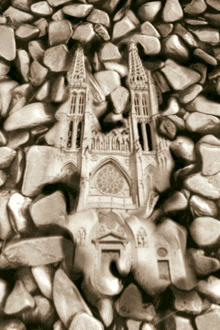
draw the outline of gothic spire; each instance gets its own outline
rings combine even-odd
[[[138,50],[134,42],[130,42],[129,53],[129,67],[128,82],[131,89],[140,90],[147,89],[148,87],[148,80],[142,63],[140,57],[138,53]]]
[[[70,69],[67,74],[67,78],[69,85],[69,87],[86,87],[86,75],[85,68],[84,55],[83,48],[79,46],[75,52]]]

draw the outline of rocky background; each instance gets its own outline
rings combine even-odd
[[[220,2],[216,0],[167,0],[159,1],[133,0],[84,0],[80,1],[58,0],[37,1],[33,0],[0,0],[0,160],[0,243],[2,252],[0,256],[0,330],[51,330],[77,329],[146,330],[160,329],[170,330],[216,330],[220,328],[220,224],[219,220],[220,206],[220,68]],[[131,38],[138,45],[139,53],[146,68],[150,69],[157,85],[161,114],[158,131],[170,140],[170,148],[176,165],[171,180],[171,188],[162,195],[157,206],[161,214],[169,216],[188,230],[188,251],[198,278],[198,285],[194,290],[184,292],[170,286],[160,297],[150,297],[129,279],[122,294],[115,301],[114,318],[101,320],[98,311],[86,304],[78,290],[80,283],[73,284],[60,266],[68,271],[71,261],[73,245],[67,233],[50,224],[59,222],[59,218],[73,211],[77,192],[66,184],[45,185],[40,196],[22,196],[21,190],[24,170],[27,165],[25,155],[28,147],[34,145],[49,145],[45,135],[55,122],[55,112],[66,99],[68,93],[66,77],[75,50],[79,44],[83,45],[90,87],[94,94],[94,113],[100,124],[100,129],[105,131],[125,123],[129,105],[129,93],[125,83],[128,70],[127,46]]]

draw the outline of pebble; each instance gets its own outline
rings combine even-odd
[[[40,86],[42,87],[40,87],[35,95],[35,99],[40,102],[47,102],[49,100],[50,86],[50,82],[49,80],[47,81]]]
[[[4,309],[5,314],[9,315],[19,313],[24,311],[28,309],[34,308],[35,304],[35,302],[33,298],[30,294],[25,288],[22,282],[23,281],[17,280],[14,287],[12,291],[7,298]]]
[[[112,324],[112,322],[114,319],[114,315],[113,302],[111,298],[102,298],[97,302],[96,307],[97,308],[103,323],[104,323],[105,326],[108,327]]]
[[[12,318],[8,320],[3,320],[1,321],[0,330],[26,330],[26,327],[24,323],[18,319]]]
[[[28,50],[31,56],[34,61],[41,62],[43,58],[45,50],[44,49],[43,43],[39,40],[33,40],[28,43]]]
[[[206,329],[218,330],[219,328],[220,317],[220,313],[219,309],[216,309],[212,311],[208,311],[208,312],[196,317],[195,319],[195,323],[198,330],[208,330]]]
[[[0,113],[2,117],[6,117],[8,113],[9,107],[12,100],[13,90],[19,84],[14,80],[7,80],[3,81],[0,81],[0,100],[1,98],[0,107]]]
[[[5,17],[9,17],[13,27],[16,28],[20,26],[21,24],[29,22],[33,20],[34,18],[35,17],[31,14],[15,8],[11,6],[10,5],[3,13],[3,14]],[[4,26],[1,26],[1,31],[3,31]],[[8,35],[14,35],[12,32]],[[8,27],[4,27],[7,28],[8,30]],[[8,48],[7,46],[6,50]],[[10,56],[12,55],[11,53]],[[12,42],[12,39],[11,40]]]
[[[201,313],[202,311],[203,304],[202,300],[198,294],[195,290],[189,291],[183,291],[179,290],[174,287],[172,287],[172,291],[174,295],[174,308],[179,312],[183,312],[189,314],[197,315]]]
[[[93,9],[93,5],[87,4],[69,4],[71,5],[64,6],[63,9],[64,14],[75,17],[80,18],[86,17],[92,10]]]
[[[212,56],[203,50],[199,48],[198,48],[194,50],[193,54],[203,60],[207,63],[211,65],[216,66],[218,63],[216,59]]]
[[[74,330],[78,328],[78,329],[83,330],[88,330],[86,329],[93,330],[104,330],[102,323],[93,317],[85,313],[78,313],[73,319],[69,327],[69,330]]]
[[[190,227],[190,233],[193,239],[199,247],[211,247],[219,242],[220,234],[220,222],[214,218],[210,217],[199,217],[194,219]]]
[[[45,36],[47,34],[48,24],[47,20],[44,18],[40,18],[40,19],[32,23],[36,26],[37,26],[40,32],[39,33],[38,38]]]
[[[139,321],[132,319],[127,319],[126,322],[126,329],[131,330],[139,330],[141,327],[141,321]]]
[[[210,176],[216,174],[220,171],[220,160],[219,155],[220,147],[220,143],[219,139],[218,139],[213,136],[207,136],[213,139],[213,141],[208,141],[201,139],[198,143],[198,150],[200,154],[202,161],[202,174],[206,176]]]
[[[10,64],[9,62],[2,58],[0,58],[0,76],[6,76],[10,70]]]
[[[18,52],[17,53],[16,64],[23,78],[24,82],[29,82],[29,78],[30,62],[30,55],[24,49],[20,49],[16,51]]]
[[[60,320],[58,320],[54,323],[53,328],[53,330],[66,330],[65,326],[63,324]]]
[[[175,124],[167,117],[161,117],[161,121],[159,126],[158,129],[159,133],[163,136],[169,138],[167,139],[173,140],[176,136],[177,130]]]
[[[162,5],[161,1],[151,1],[153,2],[148,2],[141,6],[138,11],[138,14],[143,21],[146,21],[153,22],[158,14],[162,6]]]
[[[61,44],[49,48],[45,51],[43,61],[44,65],[49,68],[52,72],[57,72],[68,71],[70,63],[69,62],[70,58],[69,51],[66,45],[65,44]]]
[[[4,58],[5,60],[10,61],[14,60],[16,56],[16,46],[14,32],[13,28],[7,26],[1,25],[0,26],[0,56]]]
[[[101,24],[95,24],[94,29],[95,32],[102,38],[106,41],[110,40],[110,36],[106,28]]]
[[[168,23],[170,22],[174,22],[182,19],[183,17],[183,13],[182,8],[178,0],[166,0],[165,5],[163,9],[162,16],[163,21]]]
[[[207,99],[206,97],[202,95],[198,95],[195,99],[186,106],[186,110],[191,111],[197,111],[206,114],[220,117],[220,103]]]
[[[202,276],[204,276],[209,275],[209,274],[218,270],[220,266],[220,263],[218,259],[207,256],[205,256],[205,254],[203,250],[191,249],[189,249],[190,254],[192,258],[193,266],[197,275]]]
[[[198,47],[198,43],[192,33],[187,30],[184,26],[179,23],[176,23],[174,29],[174,33],[180,37],[185,43],[191,47]]]
[[[0,170],[0,186],[3,186],[5,183],[7,179],[7,174],[2,170]]]
[[[66,20],[62,20],[60,21],[53,21],[49,23],[48,32],[48,38],[50,46],[54,46],[60,44],[67,44],[72,35],[73,31],[70,21]]]
[[[30,70],[30,81],[33,86],[40,86],[45,80],[48,73],[48,69],[39,63],[39,62],[35,60],[31,63]]]
[[[161,70],[165,75],[171,87],[175,90],[182,90],[188,87],[193,84],[197,83],[200,79],[200,77],[201,77],[199,73],[193,70],[178,64],[174,61],[170,59],[165,60],[165,65]]]
[[[16,269],[16,276],[18,280],[22,281],[23,284],[25,288],[29,293],[33,294],[38,288],[34,278],[32,274],[31,269],[30,267],[20,267]]]
[[[125,65],[120,63],[114,62],[105,62],[104,65],[105,69],[108,70],[112,71],[116,71],[121,77],[122,78],[128,75],[128,67]]]
[[[114,107],[114,112],[117,114],[123,113],[126,109],[127,104],[129,100],[129,96],[130,96],[129,92],[125,87],[121,86],[120,86],[114,90],[110,95],[111,100]]]
[[[140,330],[156,330],[156,329],[153,324],[152,324],[145,322],[144,322],[141,327]]]
[[[184,7],[184,13],[191,15],[197,15],[202,14],[205,10],[206,12],[207,7],[206,2],[203,0],[192,0],[191,2]]]
[[[107,61],[120,61],[121,59],[121,55],[117,46],[110,42],[106,42],[108,43],[104,43],[104,44],[99,52],[99,55],[100,61],[104,62]]]
[[[33,14],[41,16],[49,16],[53,14],[53,10],[49,5],[47,1],[40,1],[31,5],[31,10]]]
[[[1,130],[0,132],[0,145],[1,147],[6,145],[7,143],[7,138],[5,134],[5,132],[4,134]]]
[[[91,23],[83,23],[79,25],[78,25],[74,31],[72,37],[72,39],[77,40],[84,44],[85,44],[91,41],[95,36],[96,35],[94,30],[93,28],[93,24]],[[104,29],[104,26],[103,27]]]
[[[178,136],[175,140],[171,142],[170,148],[176,157],[184,159],[187,163],[192,163],[196,161],[195,146],[193,140],[188,137],[184,136]]]
[[[12,6],[23,11],[25,11],[30,12],[30,8],[32,3],[32,0],[12,0],[11,3]]]
[[[158,38],[156,37],[144,35],[138,34],[134,34],[132,38],[135,43],[139,43],[143,48],[145,54],[148,55],[154,55],[158,54],[161,50],[161,44]]]
[[[201,133],[203,134],[216,133],[219,131],[220,125],[220,120],[216,117],[211,115],[207,115],[202,113],[198,113],[194,112],[187,117],[186,122],[186,127],[189,131]]]
[[[5,147],[0,147],[0,169],[6,168],[6,167],[10,166],[10,165],[12,161],[15,157],[16,155],[16,151],[10,148],[3,146]]]
[[[17,185],[20,181],[22,177],[24,169],[25,164],[24,163],[24,155],[22,150],[20,148],[17,152],[17,154],[12,163],[10,169],[10,178],[11,178],[13,183]]]
[[[200,41],[214,45],[219,43],[220,39],[219,31],[220,30],[209,27],[206,27],[202,28],[189,28],[190,31],[197,36]]]
[[[159,23],[161,24],[157,24],[156,27],[159,31],[163,38],[166,38],[173,30],[173,24],[171,23]]]
[[[210,177],[206,177],[201,174],[201,172],[194,174],[187,178],[184,183],[185,187],[191,191],[195,193],[211,199],[219,199],[220,197],[220,177],[219,173],[215,175]]]
[[[155,27],[148,21],[144,22],[141,26],[141,33],[145,35],[152,36],[159,38],[160,38],[160,35]]]
[[[211,276],[208,277],[207,280],[203,280],[199,281],[197,288],[198,292],[203,294],[204,295],[210,300],[215,303],[218,304],[220,303],[220,280],[216,277],[211,275]]]
[[[187,48],[183,42],[182,42],[178,36],[178,35],[173,34],[163,39],[162,44],[162,52],[170,58],[172,58],[182,61],[180,60],[185,60],[189,58],[189,52]]]
[[[214,0],[206,0],[206,3],[210,6],[218,11],[220,11],[220,5],[218,1]]]
[[[15,34],[17,38],[22,40],[23,41],[28,41],[37,37],[40,31],[39,30],[36,26],[28,24],[21,24],[17,30],[16,30]]]
[[[186,166],[182,168],[181,168],[174,173],[174,179],[177,183],[177,181],[181,181],[187,178],[187,176],[191,175],[194,171],[195,172],[196,165],[195,164],[191,164],[187,166]]]
[[[180,316],[173,313],[169,316],[169,317],[165,319],[163,325],[164,323],[164,328],[162,329],[167,330],[173,329],[178,330],[194,330],[193,326],[192,325],[191,320],[185,317]]]
[[[47,123],[52,123],[54,120],[54,114],[52,108],[51,110],[51,106],[44,103],[38,102],[34,102],[36,103],[31,103],[12,113],[6,120],[4,124],[4,128],[6,131],[10,131],[18,129],[23,129],[35,127],[41,125],[43,125]]]
[[[137,17],[132,10],[128,9],[126,12],[125,16],[129,18],[136,26],[139,26],[140,25],[140,21]],[[130,0],[127,0],[127,2],[128,4]]]
[[[163,112],[163,116],[168,116],[177,114],[179,112],[180,108],[179,104],[176,97],[172,96],[168,99],[168,103],[166,108]]]
[[[12,193],[10,190],[1,190],[0,193],[0,239],[5,240],[9,238],[12,234],[13,232],[9,217],[8,212],[7,205],[10,197]]]
[[[195,84],[190,86],[184,90],[179,92],[179,95],[178,95],[180,102],[186,104],[192,101],[200,94],[203,89],[203,86],[199,84]]]
[[[153,76],[156,82],[158,87],[162,93],[164,93],[170,91],[170,87],[167,81],[167,80],[163,74],[159,71],[155,71],[153,74]]]
[[[53,298],[53,284],[54,268],[50,265],[44,265],[40,266],[32,267],[31,270],[34,278],[38,286],[42,293],[46,298],[51,299]]]
[[[189,203],[191,212],[194,218],[199,217],[217,217],[218,213],[218,208],[216,204],[216,203],[208,199],[202,197],[198,195],[193,195],[190,199]]]
[[[115,40],[122,37],[126,35],[130,32],[136,28],[136,25],[131,21],[129,17],[125,16],[119,21],[114,24],[112,36],[112,40]]]
[[[167,213],[171,212],[175,212],[186,209],[188,205],[188,199],[183,192],[184,191],[175,191],[173,195],[166,200],[162,205],[161,208],[162,208],[162,212]]]
[[[204,17],[210,24],[211,25],[216,26],[214,27],[219,27],[220,25],[220,14],[206,13],[205,12]]]
[[[69,0],[48,0],[49,5],[53,6],[51,7],[56,7],[64,4],[69,2]]]
[[[190,67],[191,69],[195,70],[200,73],[201,77],[201,79],[199,81],[200,84],[204,84],[206,82],[207,74],[207,66],[205,64],[197,62],[198,63],[191,64]]]
[[[96,73],[94,73],[94,76],[105,96],[106,96],[110,94],[117,88],[121,85],[120,77],[118,73],[114,71],[106,70],[104,71],[100,71]]]
[[[65,78],[64,76],[60,76],[52,82],[51,91],[51,100],[54,102],[63,102],[66,96],[66,89],[65,82]]]
[[[95,23],[101,24],[108,28],[109,26],[110,28],[110,19],[108,14],[104,11],[97,9],[93,9],[90,13],[88,17],[87,16],[87,21],[92,22],[90,23],[97,24]]]
[[[4,307],[6,300],[9,294],[9,288],[8,284],[4,279],[0,278],[0,311],[2,311]]]

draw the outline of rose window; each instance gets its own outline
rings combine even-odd
[[[119,194],[123,189],[125,187],[126,181],[122,174],[118,171],[114,165],[110,164],[108,165],[107,165],[102,169],[99,172],[96,179],[96,187],[100,192],[104,194],[115,195]]]

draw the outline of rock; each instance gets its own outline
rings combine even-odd
[[[12,163],[10,169],[10,177],[12,181],[14,184],[18,184],[20,181],[23,174],[25,164],[24,163],[24,155],[22,150],[20,148],[17,152],[17,154]]]
[[[102,38],[106,41],[110,40],[110,37],[108,32],[106,28],[101,24],[96,24],[94,27],[94,31]]]
[[[40,32],[38,36],[38,38],[45,36],[47,33],[48,23],[46,19],[44,18],[40,18],[40,19],[34,22],[33,24],[38,27],[38,28]]]
[[[55,21],[60,21],[65,19],[66,18],[64,13],[62,9],[62,8],[58,10],[52,15],[52,19]]]
[[[6,300],[9,294],[9,289],[8,284],[4,279],[0,278],[0,311],[2,311],[4,307],[5,303]]]
[[[21,24],[26,23],[32,21],[34,17],[32,14],[24,12],[25,11],[19,10],[11,6],[6,9],[3,14],[5,17],[9,17],[13,27],[16,28],[20,26]],[[4,27],[8,29],[8,27],[1,26],[2,31],[4,31]],[[8,31],[9,35],[13,35],[13,33]],[[10,56],[12,55],[11,53]],[[11,40],[12,42],[12,39]]]
[[[187,48],[183,42],[182,42],[178,36],[179,35],[172,34],[165,38],[162,42],[162,49],[163,53],[169,57],[169,58],[173,58],[179,60],[185,60],[189,58],[189,52]]]
[[[3,186],[5,183],[7,179],[7,177],[6,173],[2,170],[0,170],[0,186]]]
[[[190,254],[192,259],[192,263],[196,273],[198,274],[196,275],[202,276],[209,275],[209,274],[218,270],[220,266],[220,263],[218,259],[206,256],[203,250],[191,249],[189,249]]]
[[[15,319],[11,318],[13,319],[3,320],[1,321],[1,325],[0,330],[26,330],[26,327],[24,323],[18,319]]]
[[[29,78],[30,62],[30,57],[28,53],[23,49],[19,49],[17,52],[16,64],[21,74],[23,79],[25,82],[29,82]]]
[[[125,65],[120,63],[114,62],[106,62],[105,61],[104,66],[106,70],[115,71],[122,77],[124,77],[128,75],[128,66]]]
[[[196,315],[200,314],[202,311],[202,304],[203,306],[202,300],[196,291],[194,290],[187,292],[186,290],[185,292],[177,289],[174,287],[172,287],[172,291],[174,295],[174,308],[179,312]]]
[[[14,60],[16,56],[16,48],[14,32],[13,28],[7,26],[1,25],[0,26],[0,56],[4,58],[5,60],[10,61]]]
[[[164,136],[171,140],[173,140],[175,137],[177,132],[175,124],[167,117],[162,117],[161,120],[160,124],[158,128],[159,133]]]
[[[211,217],[199,217],[195,219],[194,220],[190,227],[190,233],[193,239],[199,247],[211,247],[219,242],[220,234],[220,222],[217,220]]]
[[[106,44],[105,42],[101,49],[99,53],[100,62],[101,61],[103,62],[108,61],[120,61],[121,59],[121,55],[119,51],[118,47],[110,42],[107,42]]]
[[[114,319],[114,316],[113,301],[111,297],[109,298],[102,298],[97,302],[96,307],[97,308],[99,313],[102,320],[102,321],[106,327],[109,327],[112,323]]]
[[[34,278],[30,267],[18,267],[16,271],[16,276],[18,280],[22,281],[23,284],[25,288],[28,292],[32,294],[32,293],[38,289],[37,285]]]
[[[184,7],[184,13],[191,15],[198,15],[204,12],[207,8],[206,2],[203,0],[192,0],[191,2]]]
[[[65,222],[67,214],[66,207],[66,201],[64,196],[62,192],[61,191],[57,191],[47,196],[42,196],[40,195],[30,206],[30,213],[32,218],[34,222],[37,227],[50,224],[54,224],[61,225]]]
[[[127,319],[126,322],[126,329],[131,330],[139,330],[141,327],[141,321],[139,321],[132,319]]]
[[[109,1],[104,3],[103,8],[105,10],[109,12],[110,13],[112,13],[116,8],[120,1],[121,0],[109,0]],[[93,2],[98,0],[89,0],[89,2]]]
[[[215,102],[211,100],[208,100],[205,96],[201,95],[198,95],[195,99],[186,106],[186,110],[191,111],[197,111],[202,113],[220,117],[220,103]]]
[[[146,55],[155,55],[159,53],[161,49],[161,45],[159,39],[156,37],[144,35],[138,34],[134,34],[132,38],[135,43],[139,43],[143,48]]]
[[[40,1],[31,5],[31,10],[33,14],[41,16],[49,16],[53,14],[53,10],[49,5],[47,1]]]
[[[72,39],[77,40],[83,43],[87,43],[92,40],[95,36],[95,32],[93,28],[93,24],[91,23],[83,23],[79,25],[78,25],[74,31],[72,37]]]
[[[220,39],[219,30],[217,29],[212,28],[208,27],[204,27],[206,28],[189,28],[190,31],[197,36],[200,41],[212,44],[212,45],[217,44],[219,43]]]
[[[126,35],[130,32],[136,28],[136,25],[131,21],[129,17],[125,16],[121,19],[121,20],[115,23],[113,29],[112,40],[115,40],[122,37]]]
[[[192,33],[187,30],[184,26],[179,23],[177,23],[175,24],[174,33],[177,35],[186,43],[191,47],[198,47],[198,43]]]
[[[29,24],[21,24],[17,30],[16,30],[15,34],[17,38],[23,41],[28,41],[37,37],[40,31],[39,30],[37,27]]]
[[[201,79],[199,81],[200,84],[204,84],[206,82],[207,72],[207,66],[205,64],[201,63],[198,62],[198,63],[191,64],[190,67],[191,69],[195,70],[200,73],[201,77]]]
[[[27,105],[13,113],[8,117],[4,124],[4,128],[6,131],[10,131],[18,129],[23,129],[35,127],[41,125],[48,123],[50,123],[54,121],[54,115],[53,111],[50,106],[44,103],[39,102],[35,102]]]
[[[53,330],[66,330],[65,326],[63,324],[60,320],[58,320],[54,323],[53,328]]]
[[[0,145],[1,147],[6,145],[7,143],[7,139],[5,134],[1,131],[0,132]]]
[[[8,113],[9,107],[12,100],[13,90],[19,84],[14,80],[3,80],[5,81],[0,81],[0,101],[1,99],[0,106],[0,112],[2,117],[6,117]]]
[[[6,167],[10,166],[10,165],[12,161],[15,157],[16,155],[16,151],[10,148],[6,147],[0,147],[0,169],[6,168]]]
[[[167,81],[167,80],[163,74],[160,71],[156,71],[153,73],[153,77],[157,85],[161,92],[162,93],[164,93],[170,91],[170,87]]]
[[[218,330],[220,319],[220,310],[218,309],[216,309],[212,311],[208,311],[208,312],[196,317],[195,319],[195,323],[198,330],[205,330],[209,328],[213,330]],[[207,2],[208,4],[208,1]]]
[[[154,21],[162,6],[162,5],[161,1],[151,1],[153,2],[148,2],[141,6],[138,11],[138,14],[143,21],[147,21],[152,22]]]
[[[12,6],[23,11],[31,12],[30,11],[30,7],[32,3],[32,0],[12,0],[11,3]]]
[[[85,313],[92,317],[92,314],[89,308],[83,299],[80,293],[74,283],[70,280],[66,274],[62,269],[58,269],[55,274],[54,278],[53,287],[53,297],[56,310],[61,320],[68,329],[70,325],[73,318],[78,314]]]
[[[51,7],[56,7],[64,4],[69,2],[69,0],[48,0],[49,5],[53,6]]]
[[[197,26],[202,27],[203,27],[209,24],[208,23],[203,17],[202,17],[198,17],[200,18],[186,18],[184,19],[185,23],[189,25],[189,26],[196,27],[194,26],[199,27]]]
[[[49,100],[50,86],[50,81],[48,80],[42,85],[41,86],[35,95],[35,99],[40,102],[45,102]]]
[[[217,304],[219,304],[220,302],[220,280],[217,278],[213,276],[209,276],[207,280],[203,280],[199,281],[197,288],[199,292],[206,296],[208,299]]]
[[[122,293],[118,299],[115,304],[116,309],[120,316],[133,319],[139,320],[152,321],[156,314],[154,307],[151,303],[146,303],[144,304],[142,299],[142,295],[141,293],[135,284],[131,283]]]
[[[93,5],[89,4],[80,4],[76,3],[78,4],[71,4],[63,7],[63,10],[64,14],[75,17],[80,18],[86,17],[92,10],[93,9]]]
[[[127,104],[129,100],[129,96],[130,96],[129,92],[125,87],[121,86],[120,86],[114,90],[110,95],[110,97],[114,107],[114,112],[117,114],[123,113],[125,111]]]
[[[118,73],[114,71],[106,70],[104,71],[100,71],[94,74],[94,76],[103,92],[105,96],[106,96],[112,93],[115,89],[121,85],[120,77]]]
[[[177,181],[181,181],[187,178],[187,176],[191,175],[194,171],[195,172],[196,165],[195,164],[191,164],[187,166],[186,166],[182,168],[181,168],[174,173],[174,179],[177,183]]]
[[[215,175],[210,177],[206,177],[201,174],[201,172],[194,174],[187,178],[184,183],[186,188],[196,193],[208,198],[213,199],[219,199],[220,197],[220,175],[219,173]]]
[[[194,100],[203,89],[202,85],[198,84],[195,84],[190,86],[184,90],[179,92],[179,98],[180,102],[185,104],[190,102]]]
[[[196,132],[204,134],[212,133],[216,133],[219,131],[220,123],[219,119],[218,118],[214,116],[208,115],[202,113],[198,113],[194,112],[187,117],[186,122],[186,127],[189,131]]]
[[[116,114],[112,112],[111,112],[107,114],[103,121],[105,123],[117,123],[124,120],[123,119],[121,112],[120,114]]]
[[[163,112],[163,116],[168,116],[177,114],[179,112],[180,108],[179,104],[176,97],[172,96],[171,96],[168,101],[167,107]]]
[[[72,35],[73,31],[70,21],[66,20],[62,20],[60,21],[53,21],[49,23],[48,32],[48,38],[50,46],[54,46],[60,44],[67,44]]]
[[[7,298],[4,309],[4,312],[9,315],[14,314],[25,311],[26,309],[30,309],[35,307],[35,302],[33,298],[28,292],[25,288],[22,282],[23,281],[17,280],[14,287],[12,291]]]
[[[69,51],[66,45],[62,44],[56,46],[54,46],[47,49],[44,54],[43,62],[45,66],[49,68],[52,72],[57,72],[68,71],[70,63],[69,64],[70,56]]]
[[[161,209],[164,213],[174,212],[186,209],[188,206],[188,200],[182,191],[175,191],[173,195],[171,196],[162,204]]]
[[[181,90],[186,88],[193,84],[197,83],[200,79],[200,77],[201,77],[199,73],[193,70],[186,67],[180,65],[170,59],[165,60],[165,65],[161,70],[165,75],[171,87],[175,90]]]
[[[46,298],[51,299],[53,298],[52,290],[54,271],[53,267],[50,265],[44,265],[40,266],[32,267],[31,270],[34,278],[38,286],[42,293]]]
[[[140,25],[140,21],[131,9],[128,9],[125,14],[125,16],[129,18],[135,25],[135,26],[139,26]],[[115,17],[114,16],[114,21],[116,21]]]
[[[219,14],[208,13],[204,13],[204,15],[203,15],[206,20],[207,21],[211,24],[209,25],[212,25],[216,27],[219,27],[220,25],[220,14],[218,13]]]
[[[178,0],[166,0],[165,6],[164,6],[162,14],[162,18],[164,21],[165,22],[174,22],[182,19],[183,17],[183,13],[182,8]]]
[[[73,319],[69,327],[69,330],[73,330],[77,329],[84,330],[90,329],[91,330],[103,330],[104,328],[101,322],[96,319],[92,316],[89,315],[85,313],[78,313]]]
[[[69,251],[73,251],[73,247],[72,242],[66,239],[62,236],[47,236],[49,237],[29,238],[30,239],[17,240],[16,242],[12,241],[7,244],[2,252],[2,256],[5,257],[12,266],[14,265],[27,266],[36,266],[45,265],[58,262],[65,258],[65,252],[69,249]]]
[[[92,10],[87,18],[87,22],[88,21],[94,24],[98,23],[103,25],[107,27],[107,28],[110,27],[110,20],[109,16],[106,12],[95,8],[95,9]]]
[[[185,317],[180,316],[173,313],[171,315],[164,320],[163,325],[164,325],[163,329],[166,330],[174,329],[177,330],[194,330],[193,326],[192,325],[191,320]]]
[[[0,58],[0,76],[6,76],[10,70],[10,64],[9,62],[2,58]]]
[[[203,60],[207,63],[211,65],[216,66],[218,63],[216,59],[212,56],[203,50],[199,48],[198,48],[194,50],[193,54]]]
[[[141,330],[156,330],[156,329],[153,324],[152,324],[145,322],[142,324]]]
[[[141,34],[147,35],[149,36],[153,36],[159,38],[160,38],[160,35],[154,26],[148,21],[144,22],[141,26]]]
[[[5,240],[9,238],[12,235],[13,231],[10,221],[8,213],[7,205],[10,197],[13,192],[12,192],[8,190],[1,190],[0,193],[0,239]]]
[[[66,96],[67,92],[65,84],[65,77],[63,76],[59,76],[58,78],[53,81],[51,89],[51,100],[54,102],[63,102]]]
[[[173,24],[171,23],[160,23],[156,25],[156,27],[159,31],[163,38],[165,38],[172,32],[173,28]]]
[[[176,155],[174,156],[182,158],[188,163],[196,162],[195,147],[193,140],[185,136],[178,136],[171,144],[170,149],[171,147],[171,151]]]
[[[206,176],[210,176],[216,174],[220,171],[220,160],[219,156],[220,146],[220,140],[211,135],[208,135],[207,138],[202,139],[198,141],[198,149],[201,156],[202,162],[202,174]]]
[[[30,82],[31,82],[33,86],[40,86],[45,80],[48,73],[48,69],[42,65],[37,61],[34,60],[31,64],[30,69]]]
[[[206,0],[207,4],[218,11],[220,11],[220,5],[218,1],[214,0]]]
[[[194,218],[199,217],[217,217],[218,213],[218,208],[215,202],[212,201],[208,199],[202,197],[198,195],[194,195],[190,198],[190,202],[189,203],[191,212]]]
[[[213,47],[213,53],[215,58],[219,61],[220,59],[220,47]]]

